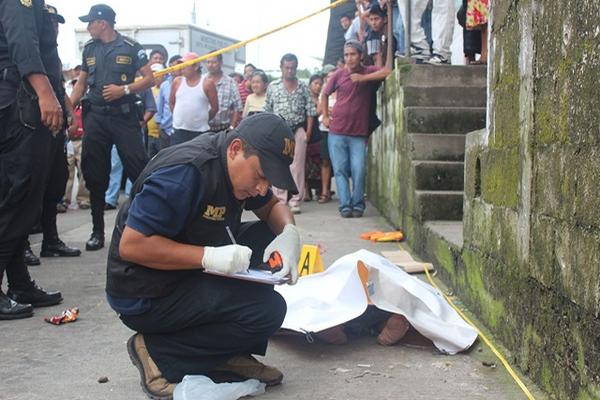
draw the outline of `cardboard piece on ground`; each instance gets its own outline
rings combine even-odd
[[[373,304],[370,298],[370,295],[372,290],[372,286],[369,286],[369,271],[367,267],[362,261],[358,261],[357,266],[359,277],[363,286],[364,291],[368,301],[368,304],[371,305]]]
[[[409,252],[402,250],[395,250],[393,251],[381,251],[381,254],[391,262],[402,268],[405,272],[410,273],[424,273],[425,269],[429,271],[433,271],[435,269],[431,263],[427,263],[421,262],[414,260]]]
[[[316,273],[323,272],[324,268],[320,253],[318,246],[312,245],[303,245],[300,258],[298,265],[298,273],[299,277],[310,275]]]

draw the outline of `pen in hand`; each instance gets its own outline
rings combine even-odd
[[[232,244],[236,245],[237,243],[234,236],[233,235],[231,229],[230,230],[229,226],[225,226],[225,228],[232,243]]]

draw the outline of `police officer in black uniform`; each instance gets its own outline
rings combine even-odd
[[[81,254],[80,250],[66,245],[59,237],[57,227],[57,203],[61,200],[64,195],[66,185],[68,178],[68,169],[66,155],[66,144],[65,129],[62,129],[51,141],[49,162],[48,167],[48,178],[45,191],[42,209],[41,223],[43,231],[43,236],[42,247],[40,255],[43,257],[75,257]],[[67,122],[73,123],[72,108],[65,92],[61,66],[58,71],[48,72],[54,75],[53,79],[60,81],[57,93],[57,97],[64,100],[65,110],[68,115]],[[60,15],[55,7],[48,4],[47,9],[57,36],[58,34],[58,24],[66,23],[64,17]],[[27,251],[24,258],[27,264]]]
[[[77,105],[88,88],[90,88],[82,102],[83,110],[83,123],[85,132],[82,145],[82,169],[90,195],[93,232],[86,244],[86,250],[98,250],[104,246],[104,221],[105,193],[108,187],[111,164],[111,146],[115,144],[123,163],[126,176],[134,182],[148,161],[142,139],[134,94],[150,87],[154,82],[146,53],[140,45],[133,40],[123,36],[114,29],[115,13],[111,7],[101,4],[92,6],[87,15],[80,17],[81,21],[89,23],[87,28],[92,38],[84,47],[81,73],[71,96],[72,105]],[[137,70],[141,73],[142,78],[134,82]]]
[[[50,143],[54,135],[64,127],[64,116],[60,98],[57,94],[60,83],[54,71],[60,71],[60,60],[58,56],[56,39],[49,14],[43,0],[3,0],[0,4],[0,280],[6,271],[9,287],[7,295],[0,292],[0,319],[24,318],[32,315],[32,306],[45,306],[57,304],[62,300],[61,292],[47,292],[37,286],[31,279],[23,259],[23,252],[28,234],[40,216],[47,172]]]

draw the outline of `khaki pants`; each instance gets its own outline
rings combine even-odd
[[[293,195],[289,201],[289,207],[299,206],[304,199],[305,189],[305,167],[307,143],[305,129],[301,127],[295,131],[295,145],[294,158],[290,168],[291,173],[299,193],[297,195]],[[287,203],[288,194],[287,190],[273,187],[273,193],[281,202],[285,204]]]
[[[66,190],[66,195],[65,195],[67,202],[71,201],[76,169],[77,169],[77,177],[79,182],[77,195],[76,196],[76,200],[79,205],[83,204],[90,205],[89,193],[85,185],[85,181],[81,169],[81,162],[82,140],[77,140],[72,142],[74,151],[72,155],[68,155],[67,159],[69,174]]]

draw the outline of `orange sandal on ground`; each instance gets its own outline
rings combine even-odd
[[[386,232],[382,235],[381,236],[377,235],[373,239],[373,236],[371,240],[378,242],[399,242],[403,240],[404,240],[404,234],[400,231],[392,231],[390,232]]]
[[[371,236],[383,234],[383,232],[382,231],[374,230],[375,231],[370,231],[360,234],[360,238],[364,240],[373,240]]]

